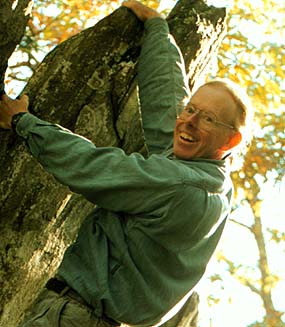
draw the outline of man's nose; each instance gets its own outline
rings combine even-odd
[[[190,115],[187,117],[186,121],[187,123],[192,125],[197,126],[199,122],[199,111],[196,111],[194,112]]]

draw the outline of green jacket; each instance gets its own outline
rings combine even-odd
[[[162,18],[154,18],[145,22],[145,35],[138,70],[140,98],[146,141],[151,155],[146,159],[138,153],[127,155],[119,148],[98,148],[89,141],[60,127],[41,120],[30,114],[24,115],[19,121],[16,128],[18,134],[25,138],[31,153],[39,160],[46,170],[53,174],[61,183],[69,186],[71,190],[81,194],[98,206],[86,219],[82,225],[76,242],[67,249],[58,274],[88,302],[99,316],[103,314],[118,321],[133,325],[149,326],[156,323],[179,301],[190,292],[202,276],[206,266],[220,238],[230,207],[232,187],[224,161],[198,159],[189,161],[178,160],[172,155],[171,147],[177,107],[188,93],[185,83],[185,76],[183,59],[169,34],[167,23]]]

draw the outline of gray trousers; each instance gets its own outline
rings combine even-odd
[[[65,295],[60,295],[50,290],[44,289],[35,302],[30,312],[28,313],[19,327],[115,327],[106,321],[95,316],[88,307]]]

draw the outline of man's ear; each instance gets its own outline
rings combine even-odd
[[[240,132],[238,131],[236,131],[229,139],[227,143],[223,146],[222,146],[221,150],[223,151],[227,151],[238,145],[241,141],[242,140],[242,136]]]

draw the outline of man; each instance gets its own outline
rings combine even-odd
[[[79,193],[99,206],[83,222],[77,240],[66,252],[55,279],[50,280],[21,326],[79,326],[116,325],[123,323],[131,325],[148,326],[161,323],[165,314],[178,303],[186,299],[202,276],[209,260],[221,236],[230,208],[232,187],[224,158],[242,141],[242,127],[246,124],[247,108],[227,84],[218,81],[209,83],[199,88],[189,102],[183,59],[169,32],[166,21],[155,11],[144,6],[136,1],[127,1],[122,4],[133,11],[145,24],[145,35],[138,67],[139,92],[146,142],[151,155],[146,159],[137,153],[128,156],[119,148],[97,148],[91,142],[60,127],[43,121],[28,113],[28,97],[24,96],[18,100],[13,100],[3,95],[0,107],[0,127],[14,130],[24,138],[33,156],[62,183],[69,186],[72,191]],[[180,110],[187,99],[187,105]]]

